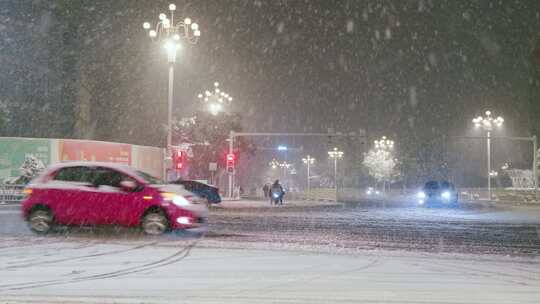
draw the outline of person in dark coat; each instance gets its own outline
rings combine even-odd
[[[279,195],[279,204],[282,205],[283,203],[283,197],[285,193],[282,186],[280,185],[279,180],[276,180],[272,185],[270,188],[269,193],[271,204],[273,201],[272,194],[274,193],[278,193]]]
[[[269,196],[269,192],[270,188],[268,185],[268,184],[265,183],[262,189],[263,189],[264,194],[264,198],[267,198]]]

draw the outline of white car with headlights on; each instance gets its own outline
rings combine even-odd
[[[381,196],[381,192],[379,190],[375,189],[372,187],[368,187],[365,192],[366,196],[372,197],[376,197]]]

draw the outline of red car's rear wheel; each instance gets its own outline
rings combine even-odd
[[[51,210],[38,209],[32,211],[29,216],[28,220],[30,227],[33,231],[37,233],[44,234],[51,230],[54,223],[53,220],[53,216]]]

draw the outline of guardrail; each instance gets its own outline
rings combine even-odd
[[[24,185],[23,185],[0,184],[0,204],[13,204],[20,203],[24,197],[23,191],[24,187]]]

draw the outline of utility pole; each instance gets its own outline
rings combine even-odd
[[[538,146],[537,139],[536,135],[532,137],[533,143],[533,173],[534,177],[533,178],[534,182],[534,186],[535,190],[538,190]]]
[[[232,172],[228,172],[228,197],[231,198],[233,197],[233,175],[235,174],[236,168],[234,168]],[[229,134],[229,150],[228,152],[229,154],[233,154],[234,142],[234,131],[231,131]]]
[[[312,158],[310,155],[306,155],[308,156],[302,159],[303,163],[305,163],[307,167],[307,188],[308,196],[310,193],[310,166],[315,163],[315,158]]]
[[[338,189],[337,184],[337,161],[343,157],[343,152],[337,149],[339,148],[335,147],[334,148],[333,150],[328,152],[329,157],[333,159],[334,161],[334,186],[335,188],[336,202],[337,200]]]
[[[488,196],[491,201],[492,196],[491,187],[491,181],[492,177],[491,166],[491,132],[489,131],[487,131],[487,157],[488,185]]]

